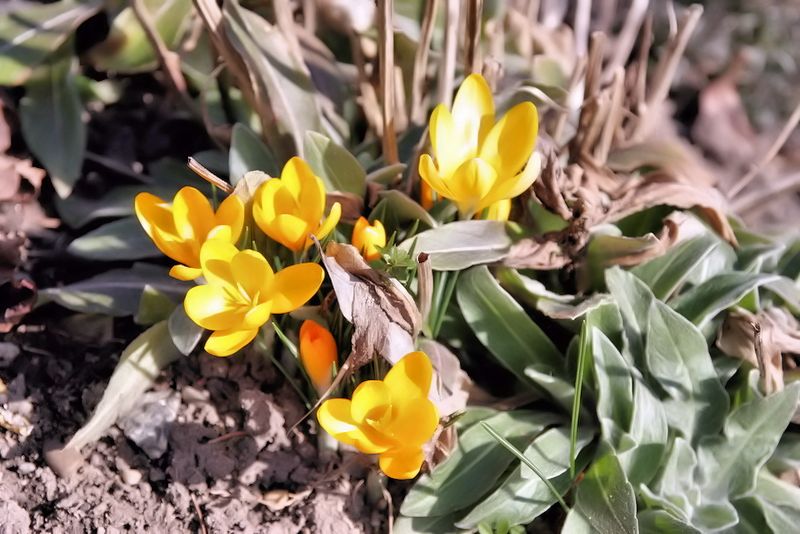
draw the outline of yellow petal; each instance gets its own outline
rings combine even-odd
[[[492,203],[488,208],[485,219],[489,220],[506,221],[508,220],[512,206],[512,199],[505,199]]]
[[[230,228],[231,233],[228,238],[228,241],[235,243],[241,235],[244,223],[245,213],[245,206],[241,199],[235,194],[231,194],[221,203],[216,213],[215,220],[216,227],[223,225]]]
[[[347,399],[328,399],[322,403],[317,412],[317,420],[325,431],[337,438],[341,434],[356,430],[357,426],[350,414],[351,401]]]
[[[273,270],[265,258],[259,253],[253,250],[244,250],[236,254],[231,261],[231,273],[239,288],[252,299],[258,294],[269,290],[271,286],[273,278]]]
[[[335,202],[331,207],[330,213],[324,222],[314,234],[320,240],[324,239],[335,227],[339,222],[341,215],[341,206],[339,202]],[[310,245],[310,240],[307,240],[306,245]]]
[[[455,132],[459,140],[451,139],[451,143],[459,142],[469,146],[470,152],[466,157],[474,157],[477,153],[477,149],[483,142],[494,123],[495,110],[491,90],[482,75],[475,73],[468,76],[461,85],[455,97],[452,110]]]
[[[491,190],[487,196],[483,198],[477,209],[479,211],[502,199],[511,198],[518,196],[527,190],[533,184],[540,174],[541,166],[541,158],[538,153],[533,152],[523,171],[513,177],[502,180],[498,180],[495,187]]]
[[[504,179],[519,173],[530,157],[535,145],[538,128],[538,117],[536,108],[531,102],[523,102],[510,109],[502,119],[492,128],[480,150],[480,158],[488,163],[496,169],[500,179]]]
[[[207,341],[204,347],[207,352],[216,356],[228,356],[235,353],[253,340],[258,333],[258,329],[246,330],[236,329],[224,330],[214,332]]]
[[[205,240],[208,233],[214,225],[215,217],[209,201],[201,192],[192,187],[183,187],[176,195],[173,202],[172,211],[177,233],[184,239],[198,241],[197,248]]]
[[[219,240],[209,240],[203,244],[200,254],[200,262],[204,277],[209,284],[217,285],[228,286],[235,290],[237,286],[231,267],[231,263],[233,259],[240,251],[230,242]]]
[[[483,199],[489,194],[495,186],[497,181],[497,175],[495,169],[479,158],[474,158],[467,161],[459,167],[454,175],[450,180],[449,186],[453,194],[452,198],[458,206],[460,214],[464,217],[471,216],[474,212],[479,210]]]
[[[418,170],[423,181],[441,196],[447,198],[453,199],[453,194],[431,158],[428,154],[423,154],[420,159]]]
[[[241,304],[230,298],[230,293],[221,287],[210,285],[200,285],[189,289],[184,300],[184,308],[190,319],[203,328],[214,330],[227,330],[240,324],[244,317],[246,310]]]
[[[264,325],[268,320],[271,314],[272,302],[267,302],[265,303],[259,304],[249,309],[246,313],[243,320],[242,325],[243,328],[252,329],[257,329]]]
[[[312,263],[303,263],[287,267],[275,274],[270,297],[273,303],[272,312],[278,314],[291,312],[304,304],[313,297],[318,290],[324,278],[324,271],[319,265]]]
[[[195,268],[189,267],[185,265],[175,265],[170,269],[169,274],[172,277],[182,281],[188,281],[196,279],[202,275],[202,270],[199,268]]]
[[[307,222],[294,215],[288,214],[279,214],[272,222],[270,228],[271,233],[267,232],[269,236],[291,250],[297,252],[303,250],[307,237],[311,232]]]
[[[370,380],[360,383],[352,394],[351,414],[355,422],[360,426],[368,420],[379,421],[385,416],[391,415],[392,392],[383,381],[377,380]]]
[[[157,248],[167,256],[179,263],[187,265],[191,267],[199,267],[199,257],[197,248],[190,242],[185,241],[177,235],[164,231],[160,227],[152,226],[152,239]]]
[[[276,178],[271,178],[260,185],[254,194],[253,207],[253,216],[257,224],[263,231],[269,235],[268,229],[277,214],[275,210],[275,198],[278,192],[281,188],[281,180]]]
[[[381,427],[384,432],[396,441],[408,445],[421,445],[430,440],[439,423],[439,416],[436,407],[429,399],[421,397],[398,399],[393,391],[392,417],[390,422]]]
[[[281,180],[296,199],[297,210],[296,215],[309,223],[320,221],[325,208],[325,190],[321,179],[315,175],[308,164],[302,158],[294,157],[287,162],[282,171]]]
[[[443,104],[439,104],[432,112],[429,123],[431,146],[441,174],[446,177],[453,173],[458,166],[467,156],[470,150],[470,146],[464,146],[457,137],[453,117],[450,112]]]
[[[424,459],[424,454],[420,448],[400,448],[390,450],[380,454],[379,461],[380,470],[389,477],[401,480],[413,479],[419,472]]]
[[[427,398],[432,378],[432,366],[429,358],[424,352],[416,351],[408,354],[399,360],[390,370],[384,379],[385,384],[391,389],[393,398],[404,398],[408,399],[420,397]]]
[[[381,453],[389,449],[399,445],[381,433],[372,428],[368,425],[360,425],[357,429],[344,434],[350,443],[360,451],[366,454],[374,454]]]
[[[233,234],[231,227],[227,225],[219,225],[211,229],[208,234],[207,240],[213,239],[217,239],[223,241],[234,243]]]
[[[162,199],[150,193],[143,192],[136,195],[134,202],[134,210],[139,221],[147,234],[152,238],[152,228],[157,227],[166,232],[175,233],[174,223],[169,205]]]

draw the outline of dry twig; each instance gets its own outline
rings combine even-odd
[[[423,94],[427,75],[428,59],[430,47],[433,35],[434,24],[436,16],[438,10],[439,0],[428,0],[425,4],[425,10],[422,23],[419,44],[415,52],[412,83],[411,108],[410,119],[412,123],[420,125],[425,122],[425,118],[426,110],[423,104],[424,100]]]
[[[393,0],[378,0],[379,52],[379,67],[383,126],[382,141],[384,160],[389,165],[399,163],[399,159],[394,119],[395,106],[394,61],[393,4]]]

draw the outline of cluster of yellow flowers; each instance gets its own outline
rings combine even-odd
[[[230,356],[251,342],[273,314],[288,313],[306,304],[320,290],[325,271],[316,263],[297,263],[275,272],[266,258],[257,250],[237,248],[246,224],[246,205],[236,194],[229,195],[215,211],[207,197],[193,187],[185,187],[169,202],[145,192],[135,198],[135,212],[144,229],[160,251],[178,263],[170,269],[170,275],[180,280],[199,282],[187,292],[183,305],[187,314],[200,327],[212,331],[204,350],[217,356]],[[419,163],[421,204],[428,209],[434,203],[434,194],[456,203],[461,218],[477,217],[504,220],[509,216],[512,198],[527,190],[539,174],[533,152],[538,122],[536,107],[529,103],[518,104],[496,123],[493,98],[486,82],[478,73],[468,76],[458,91],[451,111],[440,104],[430,118],[430,137],[434,156],[424,154]],[[327,399],[317,412],[320,425],[336,439],[368,454],[378,454],[381,469],[389,476],[403,479],[416,477],[424,460],[423,445],[431,438],[439,422],[438,410],[428,398],[432,374],[431,362],[423,352],[412,352],[399,361],[382,380],[366,380],[355,389],[351,399]],[[300,157],[290,158],[278,178],[269,178],[253,193],[252,220],[266,236],[295,253],[302,253],[312,244],[312,235],[321,241],[335,229],[341,217],[341,204],[333,203],[326,217],[326,194],[324,183]],[[299,332],[299,355],[310,380],[320,396],[330,387],[339,353],[332,332],[314,321],[304,321]],[[351,242],[368,262],[378,259],[387,242],[384,224],[361,217],[355,222]]]

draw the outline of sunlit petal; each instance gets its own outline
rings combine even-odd
[[[225,330],[215,331],[209,338],[204,347],[207,352],[216,356],[228,356],[236,352],[251,342],[257,335],[258,329],[247,330],[235,329],[230,330]]]
[[[270,301],[257,305],[249,309],[243,318],[242,327],[246,329],[257,329],[264,325],[268,320],[271,314],[272,303]]]
[[[245,206],[241,199],[235,194],[231,194],[223,200],[218,209],[216,214],[215,221],[216,226],[224,225],[229,227],[231,232],[227,240],[234,243],[240,238],[243,227],[245,216]]]
[[[387,386],[391,389],[393,397],[415,398],[420,397],[427,398],[432,379],[432,366],[429,358],[424,352],[416,351],[408,354],[399,360],[390,370],[384,379]]]
[[[294,215],[288,214],[280,214],[273,220],[269,230],[268,235],[286,247],[296,252],[303,250],[307,237],[311,230],[307,222]]]
[[[538,129],[538,117],[536,108],[531,102],[524,102],[515,106],[492,128],[480,150],[480,158],[495,168],[500,178],[504,179],[519,173],[529,158],[534,148]]]
[[[357,429],[357,425],[351,416],[351,401],[347,399],[329,399],[324,401],[317,411],[317,419],[324,430],[336,438],[340,434],[352,431]]]
[[[196,279],[202,275],[202,270],[199,268],[195,268],[189,267],[185,265],[175,265],[170,269],[169,274],[172,277],[182,281],[188,281]]]
[[[231,269],[231,263],[233,259],[239,252],[237,248],[229,242],[220,240],[210,240],[205,242],[200,253],[200,262],[204,277],[208,283],[213,284],[227,286],[232,289],[236,289],[237,285]]]
[[[379,461],[380,469],[388,476],[395,479],[405,480],[414,478],[419,472],[424,459],[424,454],[420,448],[397,448],[380,454]]]
[[[341,206],[339,202],[335,202],[331,207],[330,212],[324,222],[314,234],[319,240],[323,239],[335,228],[341,217]]]
[[[377,422],[381,420],[384,416],[391,416],[392,393],[388,386],[382,381],[378,380],[369,380],[361,383],[353,393],[352,397],[351,414],[355,422],[360,425],[369,420]]]
[[[172,208],[173,216],[177,232],[184,240],[205,240],[210,229],[214,226],[215,216],[209,201],[201,192],[192,187],[183,187],[175,196]]]
[[[244,317],[247,308],[243,307],[241,303],[231,298],[229,293],[221,287],[212,285],[200,285],[189,289],[184,300],[184,309],[191,320],[203,328],[214,330],[227,330],[240,324]]]
[[[278,314],[291,312],[303,305],[316,294],[324,278],[324,270],[319,265],[312,263],[304,263],[290,266],[276,273],[274,277],[271,295],[273,305],[272,312]]]
[[[259,253],[253,250],[244,250],[234,255],[230,265],[232,277],[236,282],[239,288],[245,292],[252,300],[262,289],[271,285],[273,274],[272,268],[264,257]]]
[[[477,149],[486,137],[494,122],[494,103],[490,89],[485,79],[480,74],[472,73],[462,83],[455,97],[452,110],[455,132],[460,142],[469,147],[470,153],[464,157],[474,157],[477,153]],[[451,143],[456,141],[451,139]]]
[[[388,425],[383,427],[386,433],[401,443],[408,444],[422,445],[430,439],[439,423],[439,417],[438,412],[434,404],[426,398],[420,397],[408,399],[403,398],[397,399],[394,390],[392,403],[393,411],[391,421]]]
[[[459,167],[450,182],[451,189],[462,216],[468,216],[480,209],[482,199],[491,192],[497,181],[497,175],[495,169],[478,157],[467,161]]]

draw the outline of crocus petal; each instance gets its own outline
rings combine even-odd
[[[430,117],[429,126],[431,145],[439,169],[442,175],[449,176],[466,157],[470,148],[457,143],[454,121],[451,113],[442,103],[435,107]]]
[[[175,234],[164,231],[159,227],[153,226],[151,238],[156,247],[167,256],[179,263],[187,265],[191,267],[199,267],[199,260],[198,251],[194,245],[190,242],[185,241]]]
[[[275,210],[275,197],[277,193],[281,188],[281,180],[276,178],[271,178],[259,186],[253,196],[253,216],[257,224],[263,231],[269,235],[268,229],[277,214]]]
[[[209,240],[203,244],[200,254],[200,261],[204,277],[209,284],[228,286],[233,290],[238,290],[236,282],[232,272],[231,265],[232,260],[240,251],[230,242],[219,240]]]
[[[541,168],[541,157],[537,152],[533,152],[523,171],[513,177],[503,180],[498,180],[496,186],[491,190],[487,196],[483,198],[477,209],[481,210],[502,199],[511,198],[518,196],[531,187],[540,174]]]
[[[333,230],[340,220],[341,214],[341,205],[339,202],[335,202],[331,207],[330,213],[324,222],[314,234],[319,240],[323,239]],[[310,240],[308,240],[306,244],[310,244]]]
[[[290,266],[280,271],[275,274],[271,294],[271,298],[273,305],[272,312],[278,314],[291,312],[304,304],[313,297],[318,290],[324,278],[324,271],[319,265],[312,263],[304,263]]]
[[[329,330],[312,320],[306,320],[302,323],[299,333],[299,353],[302,364],[317,391],[324,391],[332,383],[332,368],[338,357],[338,351],[335,339]]]
[[[216,239],[233,243],[236,239],[233,239],[233,233],[231,227],[227,225],[218,225],[211,229],[208,234],[207,240]]]
[[[240,324],[244,317],[246,310],[239,302],[232,300],[229,292],[219,286],[209,285],[200,285],[189,289],[184,300],[184,308],[190,319],[203,328],[214,330],[224,330],[232,328]]]
[[[512,199],[506,199],[500,200],[491,204],[488,208],[485,218],[489,220],[506,221],[508,220],[512,206]]]
[[[173,278],[183,281],[188,281],[196,279],[202,275],[202,270],[199,268],[194,268],[183,265],[175,265],[170,269],[169,274]]]
[[[423,181],[441,196],[447,198],[453,199],[453,194],[434,163],[431,157],[427,154],[423,154],[420,159],[418,170]]]
[[[473,72],[463,81],[456,94],[452,108],[455,131],[459,142],[469,146],[470,153],[466,157],[474,157],[477,153],[477,149],[483,142],[493,125],[495,112],[491,90],[482,75]],[[457,139],[450,139],[451,144]]]
[[[432,379],[432,366],[429,358],[424,352],[416,351],[408,354],[399,360],[389,371],[384,379],[387,386],[391,389],[393,398],[404,398],[408,399],[422,397],[427,398]]]
[[[386,433],[397,441],[409,445],[422,445],[430,439],[439,423],[439,415],[435,406],[428,398],[418,397],[409,399],[405,398],[398,398],[393,390],[392,395],[392,417],[388,425],[382,427]]]
[[[392,449],[386,452],[380,454],[379,461],[380,470],[389,477],[401,480],[413,479],[419,472],[424,459],[424,454],[420,448],[401,448],[399,449]]]
[[[215,222],[217,227],[224,225],[230,228],[230,234],[227,240],[233,243],[237,241],[241,235],[243,229],[245,216],[245,206],[237,194],[231,194],[220,204],[215,217]],[[209,233],[209,238],[211,237],[211,233]]]
[[[259,253],[253,250],[245,250],[237,253],[232,259],[230,267],[233,278],[241,290],[243,290],[251,300],[258,294],[270,287],[273,279],[273,272],[271,267],[265,258]]]
[[[363,424],[368,420],[375,421],[379,421],[385,416],[390,414],[392,403],[392,392],[388,386],[382,381],[378,380],[369,380],[361,383],[352,394],[351,414],[355,422],[359,425]]]
[[[170,209],[169,204],[162,199],[150,193],[143,192],[136,195],[134,202],[134,210],[139,221],[147,234],[152,238],[152,228],[157,227],[166,232],[175,233],[174,223]]]
[[[292,214],[280,214],[272,221],[268,235],[272,238],[291,250],[297,252],[303,249],[307,236],[310,232],[308,223],[302,219]]]
[[[177,233],[185,240],[205,240],[208,233],[214,225],[215,217],[208,198],[195,188],[191,187],[183,187],[175,196],[172,208],[173,216]]]
[[[346,433],[357,429],[357,425],[351,416],[351,401],[347,399],[328,399],[322,403],[317,412],[317,419],[324,430],[333,436],[338,438],[340,434]]]
[[[502,180],[518,173],[530,157],[535,145],[538,128],[538,117],[536,108],[531,102],[523,102],[510,109],[506,114],[491,130],[481,148],[479,157],[494,167]]]
[[[482,199],[491,192],[497,181],[497,175],[495,169],[479,158],[474,158],[463,163],[449,181],[450,188],[453,193],[453,200],[457,203],[461,216],[470,216],[480,209]]]
[[[319,221],[325,208],[325,190],[321,179],[315,175],[308,164],[302,159],[298,157],[293,157],[285,165],[281,174],[281,179],[287,189],[291,191],[296,203],[299,217],[308,222]]]
[[[204,347],[207,352],[216,356],[228,356],[236,352],[251,342],[257,335],[258,329],[247,330],[237,329],[223,330],[214,332],[207,341]]]

